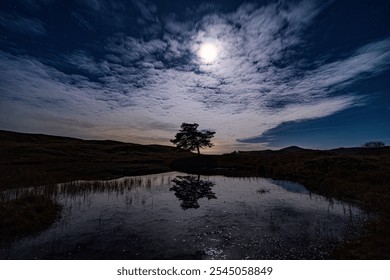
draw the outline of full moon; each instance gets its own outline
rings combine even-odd
[[[212,63],[217,58],[218,52],[217,48],[214,44],[210,43],[205,43],[201,45],[199,51],[199,55],[204,62],[207,63]]]

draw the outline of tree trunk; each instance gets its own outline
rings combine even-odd
[[[200,150],[198,145],[197,148],[198,156],[200,156]]]

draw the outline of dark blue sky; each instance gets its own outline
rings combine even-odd
[[[110,139],[140,143],[155,143],[169,145],[169,141],[183,122],[198,122],[201,128],[216,130],[214,152],[282,147],[292,145],[317,148],[330,148],[342,146],[359,146],[366,141],[380,140],[390,144],[390,1],[317,1],[313,0],[293,1],[118,1],[92,0],[63,1],[49,0],[2,0],[0,6],[0,129],[71,136],[89,139]]]

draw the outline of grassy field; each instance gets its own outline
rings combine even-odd
[[[356,202],[368,210],[379,214],[379,218],[366,225],[368,234],[357,240],[351,240],[334,252],[334,257],[344,259],[390,259],[390,147],[378,148],[342,148],[328,151],[302,149],[298,147],[291,147],[277,151],[264,151],[242,152],[221,155],[197,156],[188,152],[178,152],[171,147],[155,145],[141,145],[109,141],[88,141],[79,139],[0,131],[1,156],[0,161],[0,189],[35,186],[81,179],[106,179],[132,175],[138,175],[164,172],[174,170],[206,174],[219,174],[229,176],[258,176],[290,180],[302,183],[312,191],[333,198]]]

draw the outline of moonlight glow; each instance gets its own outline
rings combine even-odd
[[[210,63],[214,62],[217,57],[218,53],[217,47],[214,44],[210,43],[205,43],[200,46],[199,55],[204,62],[206,63]]]

